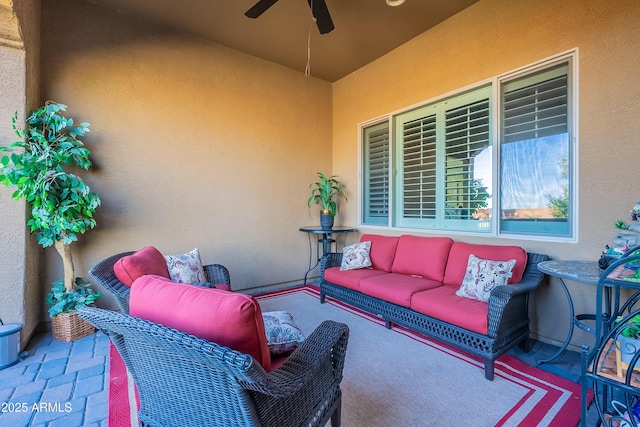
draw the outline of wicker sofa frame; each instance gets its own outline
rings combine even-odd
[[[129,314],[130,287],[127,286],[118,279],[114,272],[114,266],[120,258],[133,254],[133,251],[117,253],[101,261],[89,270],[89,276],[112,294],[120,310],[124,314]],[[201,283],[198,285],[211,287],[214,284],[225,284],[231,286],[230,275],[227,268],[220,264],[212,264],[203,266],[207,277],[207,283]]]
[[[386,327],[390,329],[395,324],[405,327],[455,347],[480,358],[484,361],[486,379],[493,380],[496,359],[517,344],[525,351],[529,351],[529,321],[528,309],[529,293],[538,287],[545,276],[538,270],[537,264],[548,259],[546,255],[529,253],[526,268],[521,283],[495,287],[489,299],[488,326],[488,334],[484,335],[457,326],[415,311],[324,280],[324,273],[327,268],[341,266],[342,253],[330,253],[321,260],[320,302],[324,303],[327,295],[385,319]]]
[[[349,332],[347,325],[327,320],[319,325],[279,368],[271,372],[265,372],[260,364],[250,356],[155,323],[113,311],[85,307],[77,310],[81,317],[108,335],[122,357],[137,386],[140,402],[139,416],[143,426],[280,426],[324,426],[330,418],[332,427],[339,427],[341,414],[341,391],[340,387]]]

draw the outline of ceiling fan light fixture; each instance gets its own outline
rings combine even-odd
[[[391,7],[396,7],[401,5],[406,1],[404,0],[386,0],[386,4]]]

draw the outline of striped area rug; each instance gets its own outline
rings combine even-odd
[[[524,363],[508,355],[504,355],[497,360],[494,381],[484,379],[484,366],[481,360],[401,327],[386,329],[382,319],[330,298],[323,304],[319,304],[319,292],[315,287],[305,286],[255,296],[264,311],[284,310],[291,313],[297,325],[308,335],[323,320],[330,319],[349,324],[350,334],[343,380],[342,427],[444,426],[556,426],[561,427],[576,426],[580,419],[580,385]],[[109,427],[137,425],[135,388],[117,351],[112,346],[110,372]]]
[[[139,406],[138,398],[134,383],[131,376],[126,369],[124,362],[113,343],[110,343],[109,384],[108,421],[108,427],[119,427],[138,426],[139,423],[137,411]]]

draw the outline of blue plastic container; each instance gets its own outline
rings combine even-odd
[[[17,363],[19,359],[18,357],[20,352],[20,331],[22,328],[22,324],[4,324],[0,326],[0,369],[4,369]]]

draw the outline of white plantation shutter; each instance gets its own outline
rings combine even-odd
[[[503,106],[503,143],[538,138],[551,135],[566,133],[568,128],[568,79],[565,66],[561,68],[561,75],[533,83],[527,81],[504,85]],[[548,77],[543,75],[539,78]]]
[[[476,187],[474,177],[475,156],[479,154],[490,145],[490,132],[489,99],[484,99],[471,104],[465,105],[446,111],[445,132],[445,214],[445,219],[470,219],[475,210],[474,199]]]
[[[403,139],[402,145],[403,149],[403,169],[402,182],[404,194],[403,201],[403,218],[436,219],[436,115],[431,115],[403,123],[402,133]]]
[[[390,161],[389,148],[389,125],[387,121],[364,129],[363,133],[364,153],[364,178],[363,182],[364,196],[364,210],[363,224],[370,224],[387,225],[389,216],[389,172]]]

